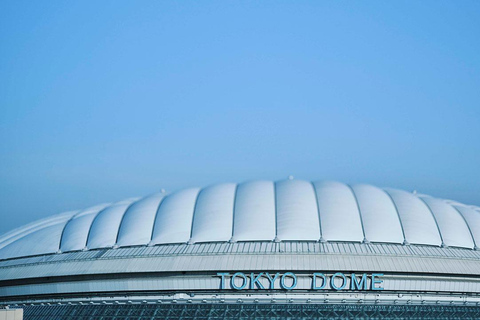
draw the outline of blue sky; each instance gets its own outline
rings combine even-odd
[[[0,2],[0,199],[1,233],[36,219],[64,211],[151,193],[164,188],[168,191],[223,182],[240,182],[253,179],[284,179],[289,175],[308,180],[326,179],[413,190],[480,206],[480,1],[201,1],[6,1]]]

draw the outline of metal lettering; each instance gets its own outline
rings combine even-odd
[[[347,280],[344,274],[339,272],[332,275],[330,283],[332,288],[336,290],[340,290],[344,289],[347,283]],[[341,277],[343,280],[343,282],[341,286],[339,287],[336,286],[334,281],[336,277]]]
[[[313,273],[312,288],[314,290],[320,290],[325,288],[327,282],[326,277],[323,273]],[[321,277],[323,280],[322,279],[322,284],[321,286],[317,286],[316,279],[317,281],[317,277]]]
[[[218,274],[216,275],[221,277],[221,282],[220,289],[225,289],[225,276],[231,275],[228,273],[216,273]]]
[[[357,278],[355,274],[353,272],[351,275],[351,290],[368,290],[367,278],[367,274],[365,272],[362,276],[360,282],[357,282]]]
[[[241,290],[245,288],[247,284],[247,278],[244,273],[240,272],[238,272],[234,274],[231,279],[231,286],[232,288],[237,290]],[[240,277],[243,278],[243,283],[241,286],[237,286],[235,283],[235,279],[236,277]]]
[[[280,285],[282,289],[291,290],[296,287],[297,283],[297,279],[295,274],[291,272],[287,272],[281,276]],[[287,277],[291,277],[293,280],[293,282],[291,286],[290,287],[286,286],[285,282],[285,278]]]
[[[270,274],[268,272],[266,273],[265,274],[268,279],[269,279],[270,283],[269,289],[274,289],[274,283],[279,276],[281,274],[277,273],[276,273],[274,278],[272,278]]]
[[[383,282],[383,280],[378,280],[374,278],[382,276],[384,275],[379,273],[374,273],[373,275],[372,273],[371,286],[371,290],[384,290],[384,288],[382,287],[376,287],[375,284],[382,284]]]
[[[262,272],[258,274],[259,275],[255,277],[254,273],[251,273],[250,288],[251,289],[255,289],[255,283],[259,289],[265,289],[264,287],[259,280],[260,278],[264,273]]]

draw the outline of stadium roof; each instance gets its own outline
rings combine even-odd
[[[142,198],[137,198],[96,206],[83,210],[67,212],[38,221],[12,231],[0,237],[0,259],[4,259],[83,250],[136,246],[150,246],[160,244],[259,241],[302,241],[410,244],[457,247],[474,249],[480,242],[480,208],[395,189],[382,189],[369,185],[350,185],[329,181],[307,181],[290,179],[278,182],[266,181],[254,181],[237,184],[229,183],[215,185],[204,188],[190,188],[169,194],[162,192]]]

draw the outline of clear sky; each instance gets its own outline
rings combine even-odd
[[[169,191],[221,182],[240,182],[253,179],[282,180],[289,175],[308,180],[326,179],[412,190],[480,206],[480,1],[76,1],[32,1],[2,0],[0,9],[0,233],[40,218],[64,211],[151,193],[164,188]]]

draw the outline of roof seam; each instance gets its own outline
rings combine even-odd
[[[314,194],[316,201],[317,212],[319,221],[320,241],[326,239],[323,239],[322,225],[321,221],[321,217],[319,201],[317,194],[317,190],[315,185],[314,182],[310,182],[311,185],[314,191]]]
[[[62,223],[62,221],[67,221],[70,219],[62,219],[63,215],[68,216],[66,213],[75,214],[71,212],[78,212],[76,211],[70,211],[66,212],[42,219],[39,221],[34,221],[33,223],[15,229],[2,235],[0,242],[0,250],[11,244],[16,241],[21,239],[33,233],[56,224]]]
[[[398,208],[393,198],[390,193],[387,190],[383,189],[379,189],[381,190],[388,196],[392,203],[396,212],[400,225],[402,232],[404,240],[404,244],[408,244],[408,241],[406,237],[405,231]]]
[[[352,187],[348,184],[345,185],[348,187],[352,194],[354,198],[357,208],[361,225],[363,235],[364,239],[363,241],[368,241],[368,239],[366,237],[363,221],[363,219],[360,208],[358,200],[356,195]]]
[[[116,204],[110,204],[98,212],[97,213],[91,223],[88,231],[85,243],[85,247],[88,248],[88,244],[91,232],[92,227],[95,222],[96,221],[98,216],[103,212],[115,205]]]
[[[236,184],[234,193],[234,197],[232,213],[232,228],[231,237],[231,241],[234,241],[235,221],[236,206],[237,200],[237,195],[239,184]]]
[[[164,195],[160,200],[158,205],[157,208],[154,218],[152,226],[152,229],[150,238],[150,242],[152,242],[155,228],[156,223],[158,214],[160,210],[160,208],[164,201],[169,195]]]
[[[67,226],[76,216],[85,211],[86,210],[80,210],[76,212],[68,219],[63,228],[62,231],[59,241],[58,251],[62,250],[61,249],[62,244],[65,231],[65,230]]]
[[[435,214],[434,214],[432,209],[431,208],[423,198],[417,196],[417,197],[427,208],[431,214],[437,227],[438,232],[442,243],[442,245],[446,245],[445,243],[437,220]]]
[[[193,210],[192,215],[192,219],[190,231],[190,237],[188,241],[188,243],[192,243],[193,231],[194,224],[195,220],[195,214],[197,210],[198,201],[201,194],[205,189],[206,188],[203,188],[199,190],[196,196]]]
[[[477,248],[477,245],[471,229],[466,219],[461,211],[455,206],[448,204],[449,205],[457,212],[459,213],[466,225],[468,229],[472,239],[474,246],[474,248]]]
[[[118,228],[116,238],[114,245],[118,245],[117,244],[119,240],[120,232],[122,228],[123,223],[125,219],[125,217],[129,210],[137,203],[150,196],[146,196],[146,197],[141,198],[131,203],[125,210],[123,214],[120,222]]]
[[[278,219],[277,210],[278,212],[277,206],[278,208],[277,201],[277,182],[273,182],[274,194],[274,201],[275,219],[275,238],[272,240],[275,242],[279,241],[278,236]]]

